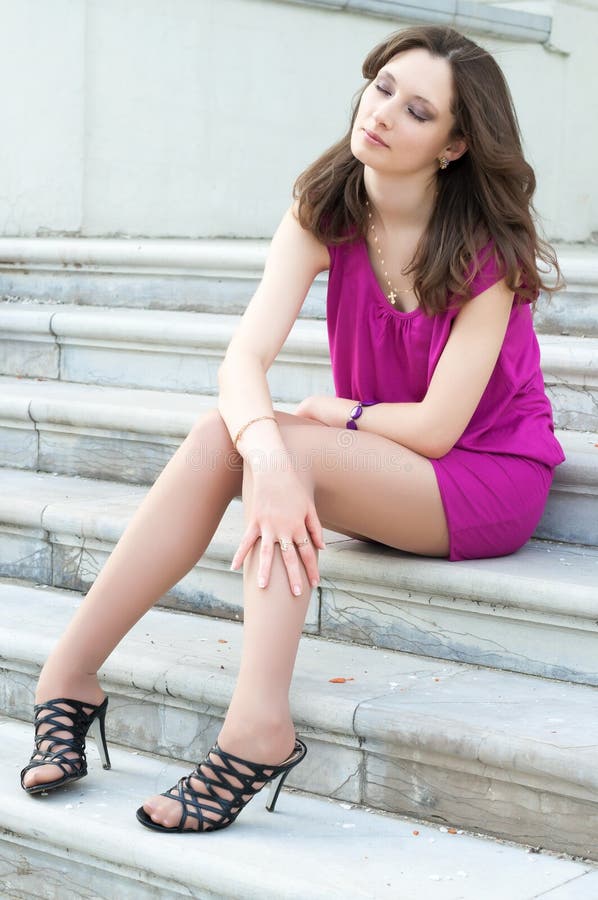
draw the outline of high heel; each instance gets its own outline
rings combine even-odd
[[[104,769],[111,768],[105,734],[105,716],[108,703],[108,696],[100,706],[74,699],[60,698],[34,705],[35,747],[28,765],[21,770],[21,785],[26,792],[31,794],[45,792],[79,779],[87,775],[87,762],[85,752],[85,739],[89,728],[93,726],[95,739]],[[27,771],[42,765],[57,765],[64,774],[54,781],[25,786],[23,779]],[[58,717],[70,718],[72,724],[59,722]],[[79,758],[69,758],[64,754],[75,751]],[[42,724],[51,726],[43,733],[38,733]],[[70,736],[54,737],[58,732],[70,732]],[[49,742],[46,750],[41,749],[42,742]],[[70,709],[63,709],[57,704],[66,704]]]
[[[265,806],[267,810],[273,812],[285,780],[291,770],[303,760],[307,752],[307,746],[296,737],[294,749],[287,759],[278,765],[268,765],[251,762],[223,751],[216,742],[203,760],[189,776],[182,777],[177,784],[161,795],[180,801],[183,809],[181,818],[177,826],[167,827],[154,822],[142,806],[136,812],[138,821],[146,827],[163,832],[183,832],[214,831],[230,826],[246,805],[266,784],[270,783],[269,796]],[[203,782],[208,794],[200,793],[193,788],[189,781],[193,778]],[[213,787],[223,788],[234,796],[229,800],[218,795]],[[248,773],[241,772],[230,763],[236,762],[254,771]],[[198,827],[184,828],[187,818],[198,820]],[[213,770],[215,777],[205,775],[200,771],[203,764]],[[240,788],[227,780],[224,775],[232,776],[241,782]],[[216,820],[205,815],[203,811],[220,815],[220,819]],[[209,759],[212,754],[221,758],[222,764]],[[216,809],[215,803],[221,808]]]

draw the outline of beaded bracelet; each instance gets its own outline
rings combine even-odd
[[[247,427],[255,422],[266,419],[270,419],[277,422],[276,417],[265,415],[250,420],[241,427],[236,436],[233,442],[234,449],[236,450],[238,441],[241,436]]]
[[[350,418],[347,422],[345,428],[352,430],[358,430],[356,420],[362,415],[363,407],[377,405],[378,401],[358,401],[356,405],[352,409],[350,413]]]

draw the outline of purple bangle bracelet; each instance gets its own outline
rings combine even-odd
[[[352,409],[350,413],[350,418],[346,424],[346,428],[352,430],[358,430],[356,420],[362,415],[363,407],[375,405],[379,402],[377,401],[359,401]]]

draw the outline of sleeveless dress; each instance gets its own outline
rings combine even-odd
[[[530,303],[513,304],[505,336],[493,373],[467,427],[450,451],[440,458],[429,460],[435,471],[449,531],[451,561],[501,556],[513,553],[530,539],[543,514],[556,467],[566,459],[563,450],[554,433],[552,409],[540,367],[540,351],[533,325]],[[328,245],[330,260],[327,296],[327,328],[336,397],[383,402],[419,402],[424,399],[436,366],[449,337],[453,321],[459,310],[455,306],[430,317],[420,308],[404,313],[391,305],[379,285],[370,261],[365,237],[340,245]],[[492,254],[483,254],[484,262],[471,287],[473,298],[500,280]]]

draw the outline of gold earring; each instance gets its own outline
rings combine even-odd
[[[440,163],[440,169],[444,169],[443,170],[447,168],[449,164],[449,160],[444,156],[442,156],[439,161]]]

